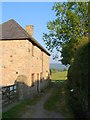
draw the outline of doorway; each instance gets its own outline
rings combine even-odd
[[[36,90],[37,88],[37,92],[39,92],[39,87],[40,87],[39,83],[40,85],[39,80],[39,72],[37,75],[37,86]]]

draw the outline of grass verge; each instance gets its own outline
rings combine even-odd
[[[7,111],[2,113],[2,117],[3,119],[6,118],[19,118],[23,115],[21,114],[24,114],[28,109],[27,105],[31,105],[30,106],[34,105],[39,101],[43,94],[47,93],[50,89],[51,87],[51,85],[48,85],[44,90],[43,89],[41,93],[36,95],[33,99],[29,99],[21,101],[20,103],[11,108]]]
[[[67,78],[67,71],[62,71],[60,72],[52,73],[51,78],[53,80],[66,80]]]
[[[44,108],[50,111],[52,111],[52,110],[60,112],[61,114],[67,118],[74,118],[74,115],[70,107],[70,102],[69,104],[68,95],[69,97],[67,90],[67,84],[66,86],[67,82],[68,81],[64,81],[64,82],[61,83],[61,82],[56,83],[58,82],[51,83],[54,85],[52,85],[54,88],[54,90],[52,94],[46,102],[45,101]]]
[[[24,112],[25,114],[25,112],[28,108],[27,109],[27,105],[31,105],[29,106],[34,105],[38,102],[38,101],[40,98],[40,96],[35,96],[35,98],[34,98],[30,100],[31,99],[21,101],[20,103],[15,106],[11,108],[7,111],[2,113],[2,118],[19,118]]]

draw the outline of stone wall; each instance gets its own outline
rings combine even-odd
[[[27,51],[28,51],[27,47],[28,45],[28,41],[20,40],[8,40],[4,41],[0,41],[0,48],[2,45],[2,86],[6,86],[9,85],[14,84],[15,81],[19,75],[26,75],[24,76],[28,77],[28,73],[29,69],[28,68],[28,64],[27,59],[28,61],[28,56]],[[25,82],[27,82],[26,80]]]
[[[0,49],[2,46],[2,64],[1,68],[2,72],[2,86],[6,86],[11,85],[15,83],[15,81],[20,84],[21,87],[18,88],[22,90],[19,91],[21,95],[22,94],[20,97],[20,99],[27,97],[25,96],[29,97],[32,93],[32,95],[36,93],[41,90],[42,89],[46,86],[48,82],[47,80],[49,73],[49,56],[35,45],[33,45],[30,41],[26,40],[8,40],[4,41],[0,41]],[[32,84],[32,74],[34,74],[34,83],[32,87]],[[37,85],[38,87],[38,91],[37,90]],[[1,56],[0,58],[1,60]],[[42,82],[41,80],[42,78]],[[45,81],[46,79],[46,83]]]
[[[47,79],[48,75],[49,74],[50,74],[49,68],[50,66],[49,65],[50,57],[46,54],[43,52],[43,75],[44,79]]]

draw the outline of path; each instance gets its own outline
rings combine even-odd
[[[22,114],[21,118],[64,118],[60,113],[53,111],[49,111],[44,109],[44,104],[45,102],[49,97],[53,91],[53,90],[52,88],[49,92],[44,94],[41,98],[36,105],[30,106],[26,106],[28,107],[28,111],[23,115]]]

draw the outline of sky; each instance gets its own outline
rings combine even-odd
[[[51,11],[53,4],[54,6],[54,2],[2,2],[2,21],[0,21],[0,24],[9,20],[10,19],[14,19],[16,21],[25,29],[25,26],[28,25],[34,25],[34,37],[45,49],[46,47],[46,46],[42,38],[43,37],[43,33],[48,33],[48,31],[46,25],[48,21],[51,21],[55,19],[55,13],[52,9]],[[52,54],[50,58],[50,63],[56,63],[59,61],[57,60],[53,60]],[[56,53],[56,51],[53,52]]]

